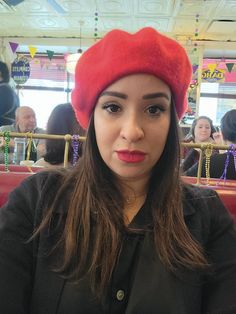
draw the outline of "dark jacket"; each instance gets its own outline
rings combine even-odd
[[[232,314],[236,314],[236,234],[231,218],[214,191],[204,190],[197,188],[186,188],[184,203],[184,215],[186,223],[192,235],[204,248],[211,267],[205,272],[185,270],[179,270],[174,274],[166,270],[156,254],[154,249],[151,231],[135,234],[124,234],[123,241],[123,248],[113,274],[110,285],[103,295],[103,303],[98,302],[92,294],[88,285],[86,278],[78,284],[71,283],[52,271],[51,267],[61,259],[57,253],[50,255],[46,254],[58,237],[58,232],[50,233],[46,230],[42,232],[38,241],[26,242],[33,230],[35,225],[41,220],[42,209],[49,198],[53,198],[60,185],[60,180],[57,175],[45,173],[35,174],[23,182],[20,187],[11,193],[9,202],[0,211],[0,305],[1,313],[8,314],[100,314],[104,313],[137,314]],[[142,225],[147,219],[147,209],[144,205],[134,219],[136,225]],[[59,216],[66,217],[66,199],[54,214],[53,222],[57,222]]]
[[[15,111],[19,105],[19,98],[18,96],[8,83],[0,83],[0,126],[12,124],[15,120]]]
[[[227,154],[228,153],[223,153],[225,154],[213,154],[210,159],[210,177],[213,178],[220,178],[223,174],[224,171]],[[230,154],[229,163],[227,169],[226,175],[226,179],[231,180],[236,180],[236,166],[234,162],[234,157]],[[198,164],[197,162],[195,165],[194,165],[186,171],[185,175],[195,177],[197,176]],[[201,177],[206,177],[206,160],[204,157],[202,166]]]

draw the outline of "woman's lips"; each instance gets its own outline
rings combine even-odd
[[[121,151],[117,151],[118,158],[122,161],[123,161],[127,163],[137,163],[142,162],[145,158],[146,154],[145,153],[140,151],[136,151],[120,150]]]

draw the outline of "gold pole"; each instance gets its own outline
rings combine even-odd
[[[64,168],[67,168],[68,166],[68,162],[69,148],[71,137],[71,135],[67,134],[64,137],[65,141],[65,145],[64,156]]]
[[[203,153],[204,145],[201,145],[199,159],[198,163],[197,176],[197,180],[196,184],[199,185],[200,185],[201,174],[202,170],[203,157]]]
[[[58,140],[65,139],[65,135],[46,134],[36,133],[31,133],[29,132],[25,133],[13,132],[9,132],[9,136],[12,138],[16,137],[25,138],[29,138],[44,139],[53,139]],[[80,136],[80,140],[83,141],[85,141],[86,137],[82,136]],[[72,139],[72,135],[69,134],[67,135],[70,141]],[[0,132],[0,137],[3,137],[5,132]]]

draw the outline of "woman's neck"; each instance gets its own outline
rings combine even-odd
[[[130,199],[139,197],[143,195],[146,195],[147,193],[149,178],[136,178],[134,179],[128,179],[122,180],[120,184],[121,192],[125,200],[130,198]]]
[[[137,179],[137,178],[134,180],[122,180],[121,185],[121,192],[123,196],[124,200],[124,221],[127,226],[132,220],[136,214],[137,214],[144,202],[147,194],[149,178],[141,178]]]
[[[210,136],[209,138],[203,141],[199,140],[195,138],[194,142],[197,143],[212,143],[213,141],[213,140]]]

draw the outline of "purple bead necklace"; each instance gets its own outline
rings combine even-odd
[[[236,145],[233,144],[232,143],[227,151],[227,154],[224,166],[224,170],[222,175],[219,180],[219,181],[224,180],[224,184],[226,180],[227,171],[230,159],[230,157],[231,153],[234,159],[234,163],[235,171],[236,173]]]
[[[81,144],[79,140],[80,136],[81,135],[74,135],[72,136],[72,140],[73,156],[73,166],[75,166],[79,158],[79,153],[78,155],[79,148]]]

